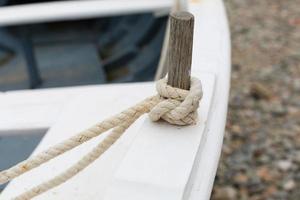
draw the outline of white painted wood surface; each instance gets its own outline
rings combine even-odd
[[[93,88],[98,86],[80,86],[76,87],[72,87],[51,89],[25,90],[5,92],[0,93],[0,135],[7,132],[22,130],[43,129],[47,129],[54,124],[56,120],[65,106],[71,101],[73,97],[79,94],[83,91],[93,90]]]
[[[126,14],[131,14],[147,12],[155,12],[166,13],[162,12],[170,9],[173,3],[173,0],[80,0],[73,0],[71,1],[58,1],[42,3],[34,3],[22,5],[6,6],[0,7],[0,26],[8,25],[27,24],[29,23],[46,22],[64,20],[70,20],[90,18],[119,15]]]
[[[117,144],[102,157],[81,173],[67,183],[35,199],[115,199],[117,196],[109,197],[114,194],[115,184],[120,182],[120,176],[126,175],[139,177],[141,175],[145,184],[154,185],[154,188],[148,187],[142,190],[143,187],[139,189],[140,195],[147,194],[145,190],[150,189],[150,194],[161,195],[165,194],[164,199],[172,199],[184,191],[184,186],[187,182],[200,141],[205,124],[204,122],[208,115],[210,99],[213,91],[209,89],[214,87],[214,75],[208,74],[201,74],[201,78],[204,84],[204,91],[206,95],[201,103],[201,107],[199,111],[201,117],[198,126],[185,127],[186,131],[180,130],[176,127],[171,126],[164,123],[151,123],[145,116],[132,126]],[[146,96],[149,96],[155,93],[155,88],[153,83],[134,84],[107,86],[100,86],[92,91],[82,92],[66,109],[56,124],[52,127],[35,152],[36,153],[48,147],[109,116],[141,100]],[[96,142],[104,138],[100,136],[96,141],[92,141],[57,159],[37,169],[22,176],[11,183],[3,193],[0,199],[9,199],[18,193],[25,190],[42,181],[48,179],[76,161],[94,146]],[[129,166],[133,163],[131,159],[139,159],[141,165],[136,165],[137,169],[143,170],[139,172]],[[134,183],[127,179],[122,187],[124,192],[124,186]],[[160,186],[154,184],[162,181],[165,183]],[[172,163],[172,168],[168,169],[168,162]],[[156,189],[160,189],[162,193],[155,192]],[[153,148],[147,148],[151,145],[156,144]],[[151,168],[147,165],[153,161]],[[173,177],[172,183],[168,178]],[[98,103],[102,101],[102,106]],[[161,132],[156,132],[158,128]],[[156,154],[162,150],[161,154]],[[157,168],[153,172],[153,167]],[[110,184],[111,180],[115,183]],[[170,191],[168,188],[174,188]],[[163,171],[164,177],[161,176]],[[117,172],[117,176],[113,175]],[[135,150],[137,147],[139,151]]]
[[[131,106],[133,102],[137,102],[141,100],[145,97],[145,93],[150,94],[154,94],[155,90],[152,84],[121,84],[123,85],[104,86],[100,86],[93,91],[82,92],[70,105],[66,107],[64,112],[56,124],[49,131],[35,152],[36,153],[78,132],[107,117],[119,112],[123,109]],[[129,130],[136,130],[139,125],[144,119],[141,119],[131,127],[117,144],[112,147],[109,152],[99,159],[92,165],[69,182],[47,194],[39,198],[45,199],[55,195],[55,199],[81,199],[77,197],[82,197],[88,199],[97,199],[99,193],[86,192],[85,186],[91,187],[101,193],[105,190],[110,176],[112,176],[113,170],[117,165],[117,161],[122,158],[122,154],[126,153],[125,149],[129,146],[128,138],[132,138],[137,131],[132,132]],[[13,196],[39,182],[50,178],[57,173],[61,171],[64,167],[69,166],[73,163],[94,146],[103,137],[100,137],[73,151],[56,159],[52,162],[41,167],[13,181],[1,195],[0,199],[9,199]],[[116,146],[121,154],[116,153]],[[132,91],[131,95],[127,95],[128,91]],[[46,174],[42,176],[39,175],[46,172]],[[70,190],[74,192],[62,192]],[[68,184],[75,181],[75,184]]]
[[[201,79],[203,83],[203,92],[205,95],[201,102],[198,111],[200,117],[197,125],[183,127],[175,126],[165,123],[153,123],[146,119],[139,130],[137,135],[123,160],[116,171],[108,190],[104,199],[111,200],[127,199],[130,200],[151,200],[155,199],[168,200],[181,200],[186,190],[201,141],[208,117],[213,96],[215,82],[215,78],[213,74],[203,73],[194,73],[193,75]]]
[[[220,155],[223,138],[226,117],[230,75],[230,42],[227,22],[222,1],[218,0],[190,0],[187,7],[195,16],[195,28],[192,72],[194,76],[200,77],[203,82],[204,92],[204,98],[201,102],[200,113],[200,123],[196,126],[183,128],[181,136],[178,130],[173,131],[174,127],[162,123],[154,124],[149,122],[146,116],[142,117],[126,133],[106,154],[77,176],[68,182],[35,199],[76,199],[80,200],[101,199],[121,199],[118,195],[123,194],[122,199],[126,200],[139,199],[165,199],[201,200],[209,199]],[[66,109],[55,125],[49,131],[37,149],[34,154],[70,136],[96,122],[133,104],[148,95],[155,93],[153,83],[104,86],[95,87],[93,91],[82,92]],[[5,200],[44,180],[48,179],[58,173],[64,167],[68,166],[94,146],[103,137],[99,137],[96,141],[92,141],[82,147],[56,159],[49,163],[11,182],[0,198]],[[192,138],[196,139],[190,145],[185,144]],[[175,142],[177,148],[174,147],[172,142]],[[160,132],[156,131],[159,126]]]
[[[205,200],[210,198],[212,188],[220,156],[223,139],[226,120],[227,108],[230,85],[231,61],[231,50],[229,30],[225,8],[222,0],[188,0],[188,10],[195,15],[195,29],[194,36],[193,57],[192,64],[193,68],[203,72],[210,72],[216,75],[216,82],[214,96],[212,103],[212,107],[210,111],[210,115],[206,123],[206,128],[196,159],[193,172],[191,174],[190,187],[191,189],[186,191],[185,198],[191,200]]]

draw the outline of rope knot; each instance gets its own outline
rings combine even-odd
[[[197,120],[197,109],[199,106],[199,102],[202,97],[202,87],[201,82],[199,79],[192,77],[191,80],[191,85],[190,90],[185,90],[178,88],[171,87],[170,85],[167,85],[167,79],[163,79],[159,80],[156,84],[156,89],[161,100],[154,108],[150,111],[149,116],[152,121],[158,121],[160,118],[172,124],[179,125],[187,125],[196,124]]]

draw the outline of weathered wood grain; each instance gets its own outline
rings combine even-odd
[[[190,87],[190,78],[192,57],[193,37],[194,22],[194,18],[192,14],[188,12],[175,12],[170,14],[170,34],[168,52],[167,60],[168,72],[168,84],[175,87],[188,90]]]

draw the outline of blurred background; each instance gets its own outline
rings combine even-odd
[[[299,0],[225,0],[228,15],[230,23],[232,43],[232,71],[230,99],[225,137],[221,159],[215,182],[212,199],[217,200],[241,199],[262,200],[272,199],[289,200],[300,200],[300,194],[300,17]]]
[[[66,86],[127,82],[148,81],[153,80],[159,60],[166,25],[167,17],[157,17],[146,13],[132,15],[96,18],[88,20],[63,21],[47,23],[27,24],[9,26],[0,28],[0,91],[35,88],[61,87]],[[4,0],[9,4],[32,3],[41,1]]]
[[[246,200],[300,200],[300,37],[300,0],[225,0],[230,25],[232,42],[232,70],[230,98],[226,131],[222,154],[216,178],[212,196],[212,200],[233,200],[237,199]],[[4,27],[0,29],[0,91],[8,91],[21,89],[59,87],[92,84],[145,81],[153,80],[160,55],[167,18],[154,16],[148,13],[140,15],[129,15],[68,22],[42,23],[32,25]],[[27,136],[0,136],[0,157],[13,152],[19,152],[22,146],[22,154],[13,155],[8,160],[0,162],[0,169],[4,169],[29,155],[42,137],[46,130],[42,130]],[[2,6],[36,1],[6,0],[0,0]]]

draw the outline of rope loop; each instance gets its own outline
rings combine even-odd
[[[149,116],[152,121],[158,121],[159,119],[163,119],[171,124],[180,125],[189,125],[196,124],[197,120],[197,109],[199,106],[199,102],[202,97],[202,87],[201,82],[199,79],[192,77],[191,80],[191,85],[190,90],[185,90],[177,88],[172,87],[169,85],[167,85],[167,79],[162,79],[158,81],[156,85],[156,89],[162,101],[152,108],[153,109],[149,112]]]
[[[29,200],[65,182],[83,170],[98,158],[118,140],[126,130],[128,128],[142,115],[149,112],[149,116],[152,121],[158,121],[160,118],[172,124],[179,125],[188,125],[195,124],[197,120],[197,109],[199,105],[199,102],[202,97],[202,88],[200,80],[191,77],[191,86],[190,90],[183,90],[178,88],[174,88],[168,85],[166,79],[159,80],[156,85],[158,95],[149,97],[137,104],[116,115],[96,124],[88,129],[79,133],[64,141],[55,145],[44,151],[6,170],[0,172],[0,184],[5,183],[55,158],[88,141],[111,129],[112,129],[111,133],[87,154],[70,167],[65,169],[64,171],[50,179],[28,190],[13,199],[16,200]]]

